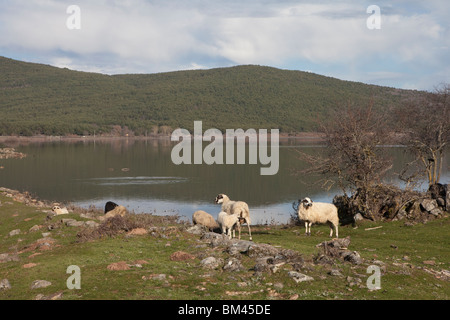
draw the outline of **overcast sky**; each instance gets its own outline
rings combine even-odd
[[[450,15],[450,0],[422,1],[346,1],[198,0],[193,1],[169,0],[69,0],[0,0],[0,55],[19,60],[41,63],[78,70],[110,74],[133,73],[151,73],[191,69],[205,69],[246,64],[271,66],[283,69],[308,71],[337,78],[400,88],[431,90],[442,82],[450,83],[449,19]],[[367,28],[376,26],[376,11],[366,11],[371,4],[380,7],[380,29]],[[76,5],[80,10],[79,21],[74,11],[67,12],[69,5]],[[72,25],[81,29],[70,29],[66,24]]]

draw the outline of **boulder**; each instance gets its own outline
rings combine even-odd
[[[233,255],[240,254],[244,254],[248,252],[250,246],[255,244],[253,243],[255,242],[244,240],[233,240],[235,241],[231,241],[226,250],[229,254]]]
[[[200,262],[201,267],[205,268],[206,269],[215,269],[219,267],[219,266],[222,262],[220,258],[219,259],[211,256],[204,259]]]
[[[250,257],[254,258],[255,257],[276,256],[279,252],[280,251],[276,248],[268,244],[261,243],[255,244],[257,243],[252,243],[248,248],[247,252],[249,256]]]
[[[223,268],[224,271],[229,272],[237,272],[241,271],[245,269],[240,260],[236,258],[232,257],[225,261]]]
[[[420,205],[422,210],[429,212],[429,213],[433,210],[439,207],[436,200],[434,199],[425,199],[421,201]]]

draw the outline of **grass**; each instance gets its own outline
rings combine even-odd
[[[43,208],[30,207],[7,197],[0,191],[0,253],[18,253],[19,261],[0,262],[0,280],[8,279],[12,289],[0,290],[0,299],[30,300],[41,294],[47,296],[60,292],[64,300],[95,300],[99,299],[126,300],[156,299],[161,300],[248,300],[295,299],[432,299],[446,300],[450,298],[450,285],[448,279],[439,278],[441,270],[449,270],[450,254],[449,217],[405,227],[404,222],[365,223],[354,229],[350,226],[340,228],[340,237],[351,236],[350,250],[358,251],[365,262],[357,266],[336,260],[334,265],[315,265],[312,260],[320,251],[314,246],[328,239],[328,226],[313,226],[311,236],[305,237],[303,227],[297,226],[265,225],[253,226],[252,231],[254,241],[295,250],[301,253],[306,263],[301,272],[313,277],[315,281],[296,283],[287,275],[293,266],[286,264],[278,272],[257,275],[250,269],[256,264],[253,259],[245,255],[240,256],[245,271],[235,272],[226,272],[221,269],[207,270],[200,267],[200,260],[211,255],[226,260],[228,256],[221,247],[211,248],[201,241],[198,236],[185,231],[185,226],[173,220],[155,219],[135,219],[139,222],[145,221],[159,231],[153,234],[129,237],[124,233],[81,242],[76,236],[82,229],[59,224],[55,229],[48,231],[48,225],[57,224],[57,217],[47,221]],[[375,263],[381,264],[381,290],[367,290],[366,281],[370,275],[366,271],[368,266]],[[65,272],[70,265],[78,265],[81,271],[81,289],[68,290],[66,282],[71,275]],[[31,245],[42,238],[42,232],[50,232],[53,240],[50,251]],[[122,271],[110,270],[106,266],[123,260],[130,265],[141,264]],[[177,251],[187,252],[197,258],[183,261],[171,261],[171,255]],[[30,289],[33,280],[46,280],[52,283],[48,288]],[[337,269],[342,273],[341,277],[328,275],[330,269]],[[20,235],[9,236],[10,230],[21,229]],[[75,213],[63,217],[85,220]],[[28,231],[35,225],[43,225],[39,231]],[[354,285],[350,282],[352,278],[361,281]],[[243,228],[243,240],[248,235]],[[376,226],[381,228],[370,230],[364,230]],[[24,268],[31,263],[35,263],[32,267]],[[164,273],[165,278],[157,277]]]

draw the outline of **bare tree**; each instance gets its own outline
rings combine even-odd
[[[309,163],[310,167],[302,173],[318,173],[325,176],[327,182],[337,183],[347,197],[359,207],[359,211],[369,218],[374,219],[369,201],[370,195],[374,193],[376,186],[380,184],[383,176],[392,166],[392,162],[384,153],[383,149],[377,146],[383,144],[388,135],[385,124],[387,117],[378,110],[374,110],[374,104],[371,100],[366,107],[358,107],[350,105],[335,110],[329,120],[320,124],[320,131],[324,133],[326,146],[325,155],[319,156],[309,155],[299,151],[300,159]]]
[[[399,110],[398,115],[400,130],[403,135],[403,143],[408,146],[408,150],[414,155],[415,161],[411,163],[415,165],[416,169],[411,173],[409,177],[421,175],[425,175],[430,186],[440,181],[445,151],[448,148],[450,140],[450,99],[449,95],[450,91],[450,85],[444,84],[437,88],[434,93],[429,93],[418,98],[416,97],[406,102],[403,107]]]

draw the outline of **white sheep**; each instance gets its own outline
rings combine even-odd
[[[57,215],[67,214],[69,213],[66,207],[62,208],[61,208],[58,206],[53,206],[52,211]]]
[[[215,229],[219,228],[219,226],[213,217],[213,216],[206,212],[201,210],[199,210],[194,212],[192,216],[192,220],[194,225],[201,225],[207,227],[211,232]]]
[[[237,215],[239,219],[239,223],[237,226],[239,234],[239,240],[240,238],[241,230],[240,226],[245,223],[247,224],[248,228],[249,235],[249,239],[252,240],[251,230],[250,226],[251,222],[250,217],[248,205],[246,202],[240,201],[234,201],[230,200],[228,196],[224,194],[220,194],[216,197],[215,202],[217,204],[222,204],[221,210],[225,212],[230,215]]]
[[[218,214],[218,218],[217,221],[223,234],[226,234],[231,240],[232,236],[231,230],[232,232],[233,230],[233,237],[235,237],[235,228],[238,227],[239,229],[239,217],[235,214],[231,215],[223,211],[222,211]]]
[[[329,224],[330,228],[330,237],[332,237],[334,227],[336,234],[337,239],[338,237],[338,223],[339,225],[338,211],[336,206],[332,204],[328,203],[314,202],[309,198],[304,198],[300,203],[298,207],[298,215],[299,219],[305,222],[306,235],[310,235],[311,231],[310,229],[312,224],[315,223],[323,224],[325,223]]]

